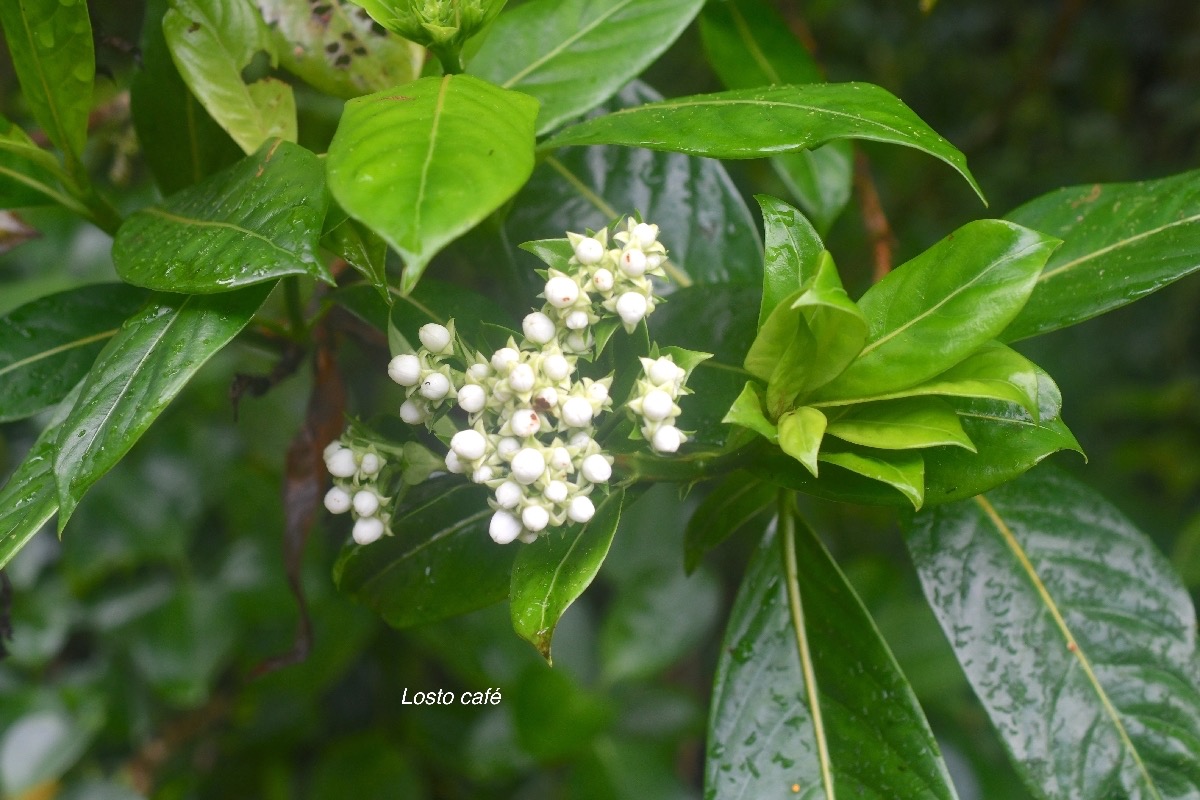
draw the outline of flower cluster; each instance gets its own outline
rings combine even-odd
[[[332,514],[351,512],[355,520],[352,532],[353,539],[360,545],[369,544],[379,539],[387,528],[390,516],[386,510],[389,499],[381,493],[380,478],[386,465],[385,459],[370,445],[363,446],[356,443],[347,443],[340,439],[329,444],[324,451],[324,460],[327,468],[334,479],[334,485],[325,495],[324,504]]]
[[[640,358],[644,375],[636,384],[635,395],[627,404],[628,409],[641,419],[640,433],[651,445],[654,450],[661,453],[675,453],[688,438],[674,425],[681,410],[676,401],[685,393],[689,393],[684,384],[688,373],[668,356],[654,358]]]

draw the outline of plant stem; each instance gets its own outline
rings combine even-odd
[[[289,276],[282,279],[285,293],[285,302],[292,338],[297,341],[304,341],[307,337],[308,328],[304,316],[299,284],[299,279],[295,276]]]

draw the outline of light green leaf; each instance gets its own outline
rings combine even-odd
[[[317,250],[327,203],[321,165],[316,156],[303,147],[279,139],[263,144],[259,151],[225,170],[166,199],[161,206],[150,206],[130,216],[118,231],[113,246],[113,260],[121,277],[132,284],[163,291],[198,293],[224,292],[288,275],[303,274],[334,283]]]
[[[525,95],[504,90],[466,75],[438,78],[423,78],[398,88],[348,101],[327,157],[329,187],[342,208],[383,237],[406,260],[401,289],[410,292],[435,254],[451,241],[468,230],[514,195],[532,173],[536,101]]]
[[[819,461],[832,464],[859,475],[895,488],[919,510],[923,504],[925,495],[924,459],[918,450],[883,450],[859,447],[848,447],[831,452],[827,449],[819,454]]]
[[[736,471],[724,477],[708,494],[689,519],[684,536],[684,565],[687,572],[691,574],[709,551],[737,532],[772,505],[777,493],[777,489],[743,471]]]
[[[0,208],[10,209],[54,203],[59,203],[69,207],[74,207],[72,200],[63,193],[59,183],[61,170],[58,163],[50,153],[36,146],[24,130],[0,116]]]
[[[278,138],[295,141],[297,132],[295,102],[291,87],[275,78],[264,78],[249,85],[242,80],[242,72],[260,50],[274,54],[263,23],[247,0],[171,0],[171,7],[163,18],[163,31],[174,61],[184,81],[206,109],[247,154],[255,152],[267,139]]]
[[[810,407],[801,407],[788,412],[781,416],[778,423],[780,448],[803,465],[816,477],[818,473],[818,452],[828,425],[826,416],[818,410]]]
[[[647,67],[670,46],[700,10],[704,0],[532,0],[498,17],[487,39],[468,66],[468,71],[507,89],[518,89],[536,98],[542,105],[536,133],[546,133],[598,106]]]
[[[821,239],[805,216],[788,204],[766,195],[755,195],[762,212],[765,232],[763,292],[758,325],[761,330],[771,314],[786,298],[794,296],[816,273],[823,246]]]
[[[759,327],[756,337],[745,355],[743,365],[747,372],[765,381],[770,381],[777,367],[798,336],[811,339],[811,334],[801,313],[792,308],[792,303],[801,295],[801,290],[797,290],[782,300]]]
[[[1196,646],[1196,616],[1188,594],[1153,543],[1101,497],[1074,480],[1053,470],[1040,470],[985,495],[916,516],[906,530],[907,543],[928,598],[971,683],[1031,792],[1053,800],[1099,800],[1113,797],[1161,800],[1180,800],[1200,795],[1200,662]]]
[[[864,139],[912,147],[941,160],[953,167],[983,198],[960,152],[935,132],[893,95],[872,84],[849,83],[767,87],[672,99],[592,119],[567,128],[541,145],[542,151],[572,145],[612,144],[686,153],[713,158],[756,158],[810,148],[841,139]]]
[[[831,435],[858,445],[890,450],[901,450],[945,446],[957,446],[975,453],[975,447],[963,430],[956,413],[948,403],[935,397],[914,397],[902,399],[875,402],[852,406],[830,420],[827,431]]]
[[[776,442],[778,437],[778,427],[768,419],[764,413],[763,406],[762,390],[758,383],[748,381],[723,419],[721,423],[738,425],[758,433],[772,442]]]
[[[817,261],[816,272],[802,293],[791,304],[791,308],[800,310],[812,335],[812,348],[802,369],[796,370],[802,377],[795,381],[795,391],[802,396],[807,396],[841,374],[861,352],[868,336],[868,325],[860,309],[849,297],[843,287],[836,266],[826,250]]]

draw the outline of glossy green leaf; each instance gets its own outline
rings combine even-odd
[[[767,87],[677,98],[603,116],[568,127],[542,145],[542,150],[572,145],[612,144],[678,152],[716,158],[756,158],[810,148],[841,139],[864,139],[912,147],[941,160],[953,167],[983,198],[961,152],[934,131],[892,94],[872,84],[849,83]]]
[[[53,155],[37,147],[23,130],[6,119],[0,116],[0,208],[9,209],[53,203],[70,204],[70,199],[63,193],[59,184],[59,166]]]
[[[811,340],[811,335],[802,314],[792,308],[792,304],[799,296],[801,292],[797,290],[777,304],[772,312],[760,326],[750,347],[745,354],[743,365],[748,373],[764,381],[770,381],[776,369],[798,337]]]
[[[434,322],[445,325],[453,318],[456,331],[466,344],[490,356],[486,344],[486,326],[514,329],[514,320],[490,298],[457,285],[426,278],[409,296],[392,291],[391,323],[411,344],[419,344],[418,331],[423,324]]]
[[[778,438],[778,426],[767,418],[764,411],[764,400],[762,394],[762,387],[754,381],[748,381],[721,421],[723,423],[737,425],[753,431],[772,442],[776,442]]]
[[[102,351],[82,385],[80,397],[63,424],[54,465],[60,507],[59,528],[60,532],[85,491],[127,453],[169,402],[182,390],[198,369],[241,331],[264,301],[272,286],[266,285],[215,296],[156,295],[141,313],[131,318]]]
[[[520,549],[513,565],[510,592],[510,611],[514,629],[519,636],[533,644],[547,662],[551,662],[551,644],[555,629],[563,614],[591,583],[599,570],[608,552],[618,525],[624,497],[624,490],[616,490],[598,504],[595,516],[585,526],[573,525],[561,532],[555,531]]]
[[[349,100],[327,155],[329,187],[342,208],[380,235],[405,258],[401,290],[407,293],[416,285],[430,259],[448,243],[471,228],[516,193],[532,173],[536,102],[526,95],[504,90],[469,76],[458,75],[439,78],[423,78],[399,88]]]
[[[820,453],[819,461],[835,465],[849,471],[894,488],[919,510],[925,502],[925,467],[923,455],[917,450],[887,450],[851,446],[834,449],[828,448]]]
[[[670,252],[667,273],[680,283],[758,282],[761,271],[762,251],[755,230],[754,221],[740,193],[720,162],[695,158],[686,155],[616,147],[571,148],[547,157],[535,170],[529,183],[517,196],[505,220],[505,235],[512,242],[563,236],[566,230],[582,232],[586,228],[599,229],[624,215],[639,211],[643,219],[661,226],[661,239]],[[640,81],[634,80],[603,106],[608,112],[662,99],[661,95]]]
[[[800,311],[812,336],[812,344],[806,363],[799,365],[798,374],[792,381],[796,392],[807,396],[840,375],[861,352],[868,337],[868,324],[862,312],[846,293],[832,258],[827,251],[822,253],[817,262],[815,273],[803,292],[792,302],[791,307]]]
[[[760,308],[758,326],[763,327],[772,312],[786,299],[794,295],[814,276],[824,247],[820,237],[804,215],[788,204],[766,195],[756,195],[756,199],[762,211],[765,232],[763,296]]]
[[[412,489],[389,526],[394,534],[368,546],[347,545],[334,568],[334,579],[341,591],[380,614],[392,626],[403,628],[449,617],[497,603],[507,595],[510,567],[521,544],[506,548],[493,543],[487,533],[492,510],[487,505],[487,490],[448,475],[419,485]]]
[[[737,532],[772,505],[777,493],[777,489],[743,471],[736,471],[724,477],[710,492],[689,519],[684,535],[684,566],[688,574],[694,570],[709,551]]]
[[[1139,299],[1200,268],[1200,171],[1193,171],[1158,180],[1120,184],[1100,184],[1064,188],[1035,199],[1008,214],[1006,218],[1064,240],[1063,246],[1051,257],[1024,309],[1002,334],[1004,340],[1013,341],[1075,324]]]
[[[922,457],[918,451],[888,451],[860,448],[835,440],[826,440],[819,456],[820,475],[819,479],[792,457],[773,447],[761,446],[751,452],[751,458],[744,468],[756,477],[775,486],[791,489],[832,501],[862,505],[901,507],[911,506],[922,500],[923,467],[915,462]],[[895,486],[885,481],[884,477],[898,482]]]
[[[309,0],[253,0],[266,23],[282,66],[322,92],[346,99],[406,83],[418,76],[424,57],[424,49],[372,24],[371,19],[363,8],[345,0],[327,0],[320,14]]]
[[[853,145],[847,141],[835,141],[817,148],[774,156],[770,161],[775,172],[791,194],[811,218],[817,230],[825,233],[841,214],[850,201],[855,169],[855,154]]]
[[[797,460],[816,476],[818,472],[818,452],[828,425],[827,417],[819,410],[809,407],[800,407],[787,412],[780,416],[778,423],[779,436],[778,441],[780,448],[786,453]]]
[[[906,539],[927,596],[971,683],[1030,790],[1045,798],[1080,800],[1120,797],[1171,800],[1197,796],[1200,788],[1200,660],[1196,647],[1196,616],[1187,592],[1151,541],[1094,491],[1055,471],[1040,470],[986,495],[919,515],[907,526]]]
[[[277,138],[295,141],[297,132],[295,101],[291,87],[278,79],[267,77],[248,85],[243,81],[242,72],[260,51],[273,52],[264,23],[247,0],[171,0],[171,7],[163,18],[163,31],[175,64],[183,80],[209,113],[247,154],[255,152],[267,140]]]
[[[117,232],[112,255],[119,275],[130,283],[162,291],[197,293],[223,292],[289,275],[308,275],[334,283],[317,250],[327,204],[320,161],[306,148],[278,139],[263,145],[258,152],[225,170],[166,199],[161,206],[149,206],[130,216]]]
[[[735,600],[721,650],[710,713],[704,792],[711,799],[796,797],[829,799],[837,797],[952,798],[956,796],[936,743],[912,691],[862,603],[815,534],[786,514],[777,533],[769,532],[755,553]]]
[[[81,0],[10,0],[0,4],[0,21],[26,104],[51,141],[63,152],[69,165],[78,165],[86,141],[88,117],[91,108],[95,65],[92,33],[87,4]]]
[[[985,220],[969,223],[889,274],[865,293],[858,303],[870,327],[869,339],[858,358],[838,377],[815,393],[817,400],[841,399],[886,393],[917,385],[962,361],[1000,333],[1023,307],[1045,262],[1058,244],[1057,240],[1002,220]]]
[[[60,401],[87,372],[106,341],[117,333],[125,319],[138,309],[146,297],[146,292],[121,284],[98,284],[60,292],[29,303],[0,318],[0,422],[27,417]]]
[[[946,446],[957,446],[975,453],[975,448],[963,430],[955,410],[946,402],[935,397],[914,397],[852,406],[830,420],[827,431],[830,435],[858,445],[891,450],[899,450]]]
[[[383,239],[354,220],[345,217],[331,229],[326,231],[321,237],[321,245],[343,259],[358,272],[387,300],[389,296],[386,270],[387,244]]]
[[[469,72],[507,89],[517,89],[534,97],[542,104],[536,127],[539,135],[558,128],[564,121],[577,117],[604,102],[648,66],[669,47],[700,10],[704,0],[532,0],[498,17],[487,39],[469,65]]]

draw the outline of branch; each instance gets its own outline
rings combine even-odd
[[[873,260],[873,281],[878,282],[892,269],[894,238],[880,199],[877,188],[871,173],[868,158],[860,149],[855,148],[854,184],[865,229],[870,243]]]

